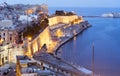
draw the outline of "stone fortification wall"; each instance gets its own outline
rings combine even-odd
[[[77,22],[78,22],[82,21],[83,20],[81,17],[80,21],[79,20],[75,21],[73,21],[80,18],[76,15],[71,15],[73,16],[57,16],[49,18],[49,26],[42,32],[34,39],[32,41],[28,42],[27,50],[28,52],[27,53],[29,56],[33,54],[37,51],[41,49],[41,48],[45,43],[47,45],[47,49],[50,49],[48,51],[52,52],[52,49],[56,47],[54,46],[58,43],[56,41],[52,41],[49,27],[51,27],[51,26],[59,23],[63,23],[68,24],[72,22],[72,21]]]
[[[40,50],[43,45],[46,44],[48,47],[49,43],[50,41],[51,43],[51,37],[49,27],[49,25],[45,30],[40,33],[36,38],[29,42],[28,43],[27,50],[28,52],[27,53],[29,56],[36,52],[36,51]]]
[[[49,21],[49,26],[51,26],[59,23],[63,23],[67,24],[71,22],[76,19],[78,19],[78,16],[77,15],[74,15],[70,16],[55,16],[48,19]]]

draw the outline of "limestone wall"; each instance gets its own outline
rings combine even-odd
[[[44,31],[40,33],[37,37],[30,42],[28,42],[27,51],[28,51],[27,54],[30,55],[41,49],[41,47],[45,44],[47,44],[47,47],[50,43],[48,42],[51,42],[51,37],[49,27],[47,27]]]
[[[77,15],[74,15],[70,16],[57,16],[49,18],[49,26],[50,26],[60,23],[66,23],[67,24],[76,19],[78,19],[78,16]]]
[[[72,15],[74,16],[57,16],[49,18],[49,26],[42,32],[34,39],[32,41],[28,42],[27,49],[28,52],[27,53],[28,57],[29,56],[33,54],[37,51],[41,49],[41,48],[45,43],[47,46],[47,48],[49,52],[53,52],[52,51],[55,47],[57,45],[57,41],[53,41],[51,38],[50,30],[49,27],[56,24],[60,23],[64,23],[67,24],[75,20],[75,19],[79,19],[77,15]],[[80,21],[75,21],[78,22]]]

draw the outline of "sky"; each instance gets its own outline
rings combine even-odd
[[[43,4],[43,3],[48,5],[50,7],[120,7],[120,0],[0,0],[0,3],[7,2],[9,4]]]

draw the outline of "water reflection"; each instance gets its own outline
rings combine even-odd
[[[79,64],[79,65],[87,68],[90,69],[92,68],[92,44],[94,41],[95,47],[95,72],[96,74],[100,74],[100,76],[120,76],[120,52],[119,48],[120,44],[120,36],[119,31],[120,33],[120,28],[119,23],[120,25],[120,19],[98,18],[88,18],[90,19],[86,19],[94,26],[85,31],[81,34],[77,36],[77,37],[65,44],[62,48],[63,53],[62,56],[65,60],[75,62],[75,64]]]

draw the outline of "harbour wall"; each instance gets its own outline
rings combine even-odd
[[[82,17],[78,17],[77,15],[73,15],[71,16],[55,16],[48,19],[49,21],[49,26],[51,26],[55,25],[59,23],[63,23],[68,24],[73,21],[80,18],[81,22],[83,20]],[[78,22],[78,21],[77,20],[77,22]]]
[[[73,24],[77,24],[83,21],[82,17],[78,17],[77,15],[74,15],[70,16],[57,16],[49,18],[48,17],[49,22],[49,26],[44,29],[38,36],[30,41],[27,41],[26,44],[26,49],[24,49],[28,51],[25,53],[29,56],[32,56],[35,52],[39,51],[44,44],[46,44],[47,50],[47,52],[54,52],[54,50],[59,43],[59,41],[53,41],[52,39],[51,30],[50,32],[50,27],[55,26],[57,26],[57,24],[62,23],[67,24],[71,24],[69,23],[73,22]]]

